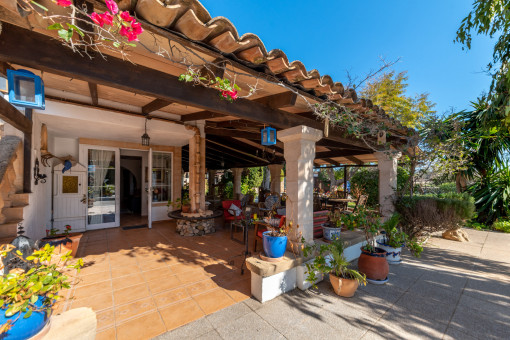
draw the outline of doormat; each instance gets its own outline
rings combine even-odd
[[[143,228],[147,228],[147,224],[143,224],[141,225],[130,226],[122,227],[123,230],[140,229]]]

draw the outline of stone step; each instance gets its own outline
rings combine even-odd
[[[11,200],[11,205],[12,207],[25,206],[29,204],[29,194],[27,193],[17,193],[9,195],[9,199]]]
[[[22,220],[13,220],[2,224],[0,224],[0,238],[13,238],[17,236],[17,231],[18,223],[22,222]]]
[[[24,207],[28,205],[20,205],[22,206],[7,207],[2,209],[2,215],[6,218],[4,219],[8,221],[19,220],[23,220],[23,217]]]

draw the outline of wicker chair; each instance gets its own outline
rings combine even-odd
[[[259,203],[259,210],[262,214],[266,215],[273,211],[279,206],[280,202],[280,196],[278,195],[271,195],[267,196],[264,202]]]

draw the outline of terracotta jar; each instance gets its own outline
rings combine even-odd
[[[331,273],[330,272],[329,276],[331,284],[335,293],[340,296],[345,297],[353,297],[359,285],[358,281],[353,279],[347,279],[338,277]]]
[[[370,252],[361,247],[362,252],[358,260],[358,268],[359,272],[364,273],[368,279],[377,280],[384,280],[388,277],[389,271],[389,265],[386,259],[386,251],[379,248],[375,248],[375,252]]]

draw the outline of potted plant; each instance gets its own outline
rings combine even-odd
[[[401,257],[401,251],[403,247],[407,247],[415,257],[419,257],[423,249],[419,243],[414,239],[410,239],[407,234],[398,228],[398,225],[400,221],[400,215],[396,213],[382,225],[384,238],[384,241],[377,241],[378,246],[387,252],[387,260],[389,264],[399,264],[402,262]]]
[[[178,198],[174,201],[168,201],[167,206],[171,206],[175,209],[181,209],[182,213],[189,213],[191,210],[189,195],[188,193],[184,193],[182,197],[183,198]]]
[[[365,274],[369,283],[378,284],[382,284],[388,282],[389,266],[386,257],[386,251],[380,248],[376,247],[375,236],[378,234],[381,227],[380,217],[375,212],[371,212],[362,207],[360,207],[355,214],[350,214],[342,216],[342,222],[350,231],[356,228],[360,228],[364,233],[366,241],[365,245],[361,247],[361,254],[358,260],[358,270]]]
[[[287,247],[288,238],[288,234],[292,227],[292,222],[288,222],[290,224],[277,227],[274,227],[270,225],[267,225],[268,231],[263,232],[262,236],[263,242],[263,249],[267,257],[276,259],[283,257]]]
[[[329,215],[329,221],[327,224],[323,224],[322,229],[323,227],[323,238],[328,241],[333,241],[340,238],[341,233],[342,223],[339,212],[331,212]]]
[[[62,273],[67,268],[73,268],[79,271],[83,264],[83,260],[78,259],[75,264],[67,264],[71,257],[70,251],[63,255],[57,260],[53,259],[55,247],[47,244],[41,249],[35,251],[25,259],[19,250],[15,250],[14,246],[9,244],[0,246],[0,253],[4,258],[10,251],[31,269],[25,271],[17,267],[1,277],[0,282],[0,307],[2,311],[0,315],[0,339],[28,339],[40,333],[49,321],[54,303],[63,297],[57,295],[61,289],[70,288],[70,279]]]
[[[306,280],[316,287],[317,278],[317,274],[329,274],[330,282],[336,294],[343,297],[352,297],[360,284],[366,286],[366,276],[358,271],[348,268],[349,263],[345,258],[343,254],[344,248],[344,244],[341,239],[337,239],[328,244],[316,244],[306,245],[303,250],[304,257],[315,256],[313,261],[306,263],[307,271],[307,276]],[[304,238],[301,243],[305,243]]]
[[[81,233],[71,233],[72,227],[69,225],[65,225],[63,233],[59,233],[58,234],[59,230],[53,227],[47,231],[46,229],[47,236],[41,239],[41,245],[49,244],[55,247],[55,252],[58,254],[66,253],[71,250],[71,256],[76,256],[80,241],[83,234]]]

